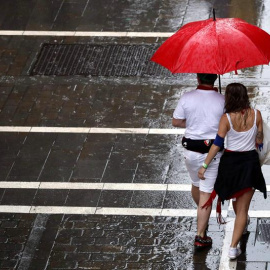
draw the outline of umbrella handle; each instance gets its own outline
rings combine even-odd
[[[219,74],[218,73],[219,86],[219,91],[221,95],[221,79]]]
[[[216,21],[215,10],[213,7],[213,20]]]

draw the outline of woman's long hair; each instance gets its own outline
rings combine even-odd
[[[226,87],[225,98],[225,112],[228,113],[235,112],[239,112],[244,110],[250,108],[250,104],[249,99],[247,92],[247,88],[242,84],[238,83],[231,83]]]
[[[235,113],[240,112],[242,113],[237,115],[235,126],[241,125],[241,121],[244,127],[246,127],[249,114],[249,110],[250,106],[249,98],[247,92],[247,90],[245,86],[239,83],[231,83],[226,87],[225,98],[225,112],[228,113]],[[240,118],[242,114],[243,118]]]

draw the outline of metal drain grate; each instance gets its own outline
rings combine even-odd
[[[261,242],[266,242],[270,243],[270,220],[268,219],[261,219],[259,225],[258,224],[257,236],[257,240]]]
[[[87,44],[44,44],[41,49],[39,56],[30,73],[30,75],[47,75],[66,76],[75,75],[108,76],[171,76],[171,73],[166,69],[155,63],[149,60],[157,48],[157,45],[121,45],[117,44],[111,45]]]

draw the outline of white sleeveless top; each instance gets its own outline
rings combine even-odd
[[[255,115],[254,123],[252,127],[247,131],[239,132],[233,129],[232,121],[231,120],[230,116],[227,112],[226,115],[230,124],[230,129],[227,133],[226,140],[226,149],[232,151],[249,151],[254,150],[256,149],[255,142],[256,137],[257,133],[257,127],[256,122],[257,114],[257,110],[254,109]]]

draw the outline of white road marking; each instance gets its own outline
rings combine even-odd
[[[132,183],[128,184],[124,183],[125,184],[119,183],[105,183],[103,189],[108,190],[149,190],[162,191],[166,191],[169,184],[150,184]]]
[[[84,189],[90,190],[94,189],[95,190],[99,189],[103,189],[104,185],[104,183],[81,183],[73,182],[75,183],[69,182],[61,182],[56,184],[56,182],[41,182],[39,188],[40,189],[81,189],[86,190]]]
[[[1,30],[0,33],[0,35],[6,35],[11,36],[15,35],[13,36],[17,36],[24,35],[22,34],[26,31],[14,30]]]
[[[94,133],[123,134],[176,134],[174,135],[180,134],[180,135],[184,134],[185,130],[181,128],[177,129],[162,129],[140,128],[108,128],[86,127],[38,127],[12,126],[1,126],[0,128],[0,132],[23,132],[46,133]]]
[[[182,216],[197,217],[197,209],[162,209],[161,216]],[[211,213],[211,217],[216,217],[216,212],[214,209]],[[226,216],[227,214],[227,210],[223,210],[222,213],[223,216]]]
[[[29,132],[31,131],[31,127],[17,126],[1,126],[0,128],[0,132]]]
[[[270,216],[270,211],[266,210],[251,210],[253,211],[249,211],[248,213],[250,217],[255,218],[269,218]]]
[[[23,189],[35,189],[39,188],[41,182],[12,182],[0,181],[0,188],[6,188]]]
[[[148,128],[98,128],[92,127],[94,128],[90,128],[90,133],[127,133],[144,134],[148,134],[150,129]]]
[[[9,205],[0,205],[0,213],[30,213],[31,206],[27,206],[19,205],[21,206],[15,205],[17,206]]]
[[[0,212],[17,213],[29,213],[64,214],[91,214],[114,215],[123,215],[146,216],[183,216],[196,217],[197,213],[197,209],[168,209],[146,208],[126,208],[104,207],[84,207],[62,206],[20,206],[18,205],[14,206],[4,205],[0,205]],[[215,218],[215,211],[211,211],[213,212],[211,216]]]
[[[168,184],[168,186],[167,190],[170,191],[191,191],[191,184]]]
[[[0,181],[0,188],[5,188],[28,189],[73,189],[92,190],[96,189],[113,190],[147,190],[164,191],[168,190],[169,191],[191,191],[191,184],[160,184],[138,183],[96,183],[74,182],[30,182],[8,181]],[[267,185],[267,190],[270,190],[270,185]],[[232,210],[232,207],[230,206],[229,210]]]
[[[227,222],[225,228],[225,234],[223,242],[222,252],[220,262],[219,270],[231,270],[236,269],[237,264],[237,260],[229,260],[228,255],[230,244],[231,242],[234,225],[234,218],[227,218],[226,220]]]
[[[97,190],[101,189],[108,190],[137,190],[166,191],[166,190],[173,191],[191,191],[191,185],[187,184],[159,184],[137,183],[95,183],[73,182],[34,182],[0,181],[0,188],[17,189],[72,189],[93,190]]]
[[[127,183],[95,183],[73,182],[22,182],[0,181],[0,188],[5,188],[28,189],[71,189],[94,190],[98,189],[113,190],[157,190],[163,191],[170,190],[174,190],[173,187],[177,190],[186,191],[191,189],[191,185],[173,184],[161,184]]]
[[[88,133],[90,132],[90,128],[86,128],[78,127],[80,128],[72,127],[45,127],[47,128],[41,127],[31,127],[29,132],[40,133]]]
[[[151,128],[153,129],[149,129],[149,134],[168,134],[166,135],[173,134],[184,134],[185,130],[186,129],[181,128],[177,129],[159,129]]]
[[[101,207],[97,207],[95,214],[110,215],[126,215],[145,216],[160,216],[162,209],[144,208],[125,208]]]
[[[14,206],[10,205],[0,205],[0,213],[33,213],[56,214],[91,214],[114,215],[123,215],[146,216],[179,216],[197,217],[197,209],[176,209],[138,208],[125,208],[103,207],[85,207],[63,206],[32,206],[18,205]],[[228,241],[230,242],[231,236],[230,232],[231,228],[225,229],[228,230],[228,234],[229,235],[225,236],[226,242],[226,246]],[[250,211],[249,215],[251,218],[258,217],[256,211]],[[270,218],[270,211],[260,211],[265,213],[263,217]],[[216,217],[216,213],[214,209],[211,213],[211,217]],[[222,211],[222,216],[226,216],[227,211],[226,210]],[[227,221],[233,219],[231,218],[227,218]],[[232,222],[227,222],[226,226],[230,223]]]
[[[17,36],[81,36],[98,37],[96,36],[105,37],[168,37],[172,36],[175,32],[118,32],[108,31],[104,32],[100,31],[32,31],[24,30],[26,31],[6,30],[0,30],[0,35]]]
[[[29,213],[35,213],[54,214],[95,214],[96,207],[81,207],[63,206],[32,206]],[[1,205],[0,207],[0,213],[1,211]]]

